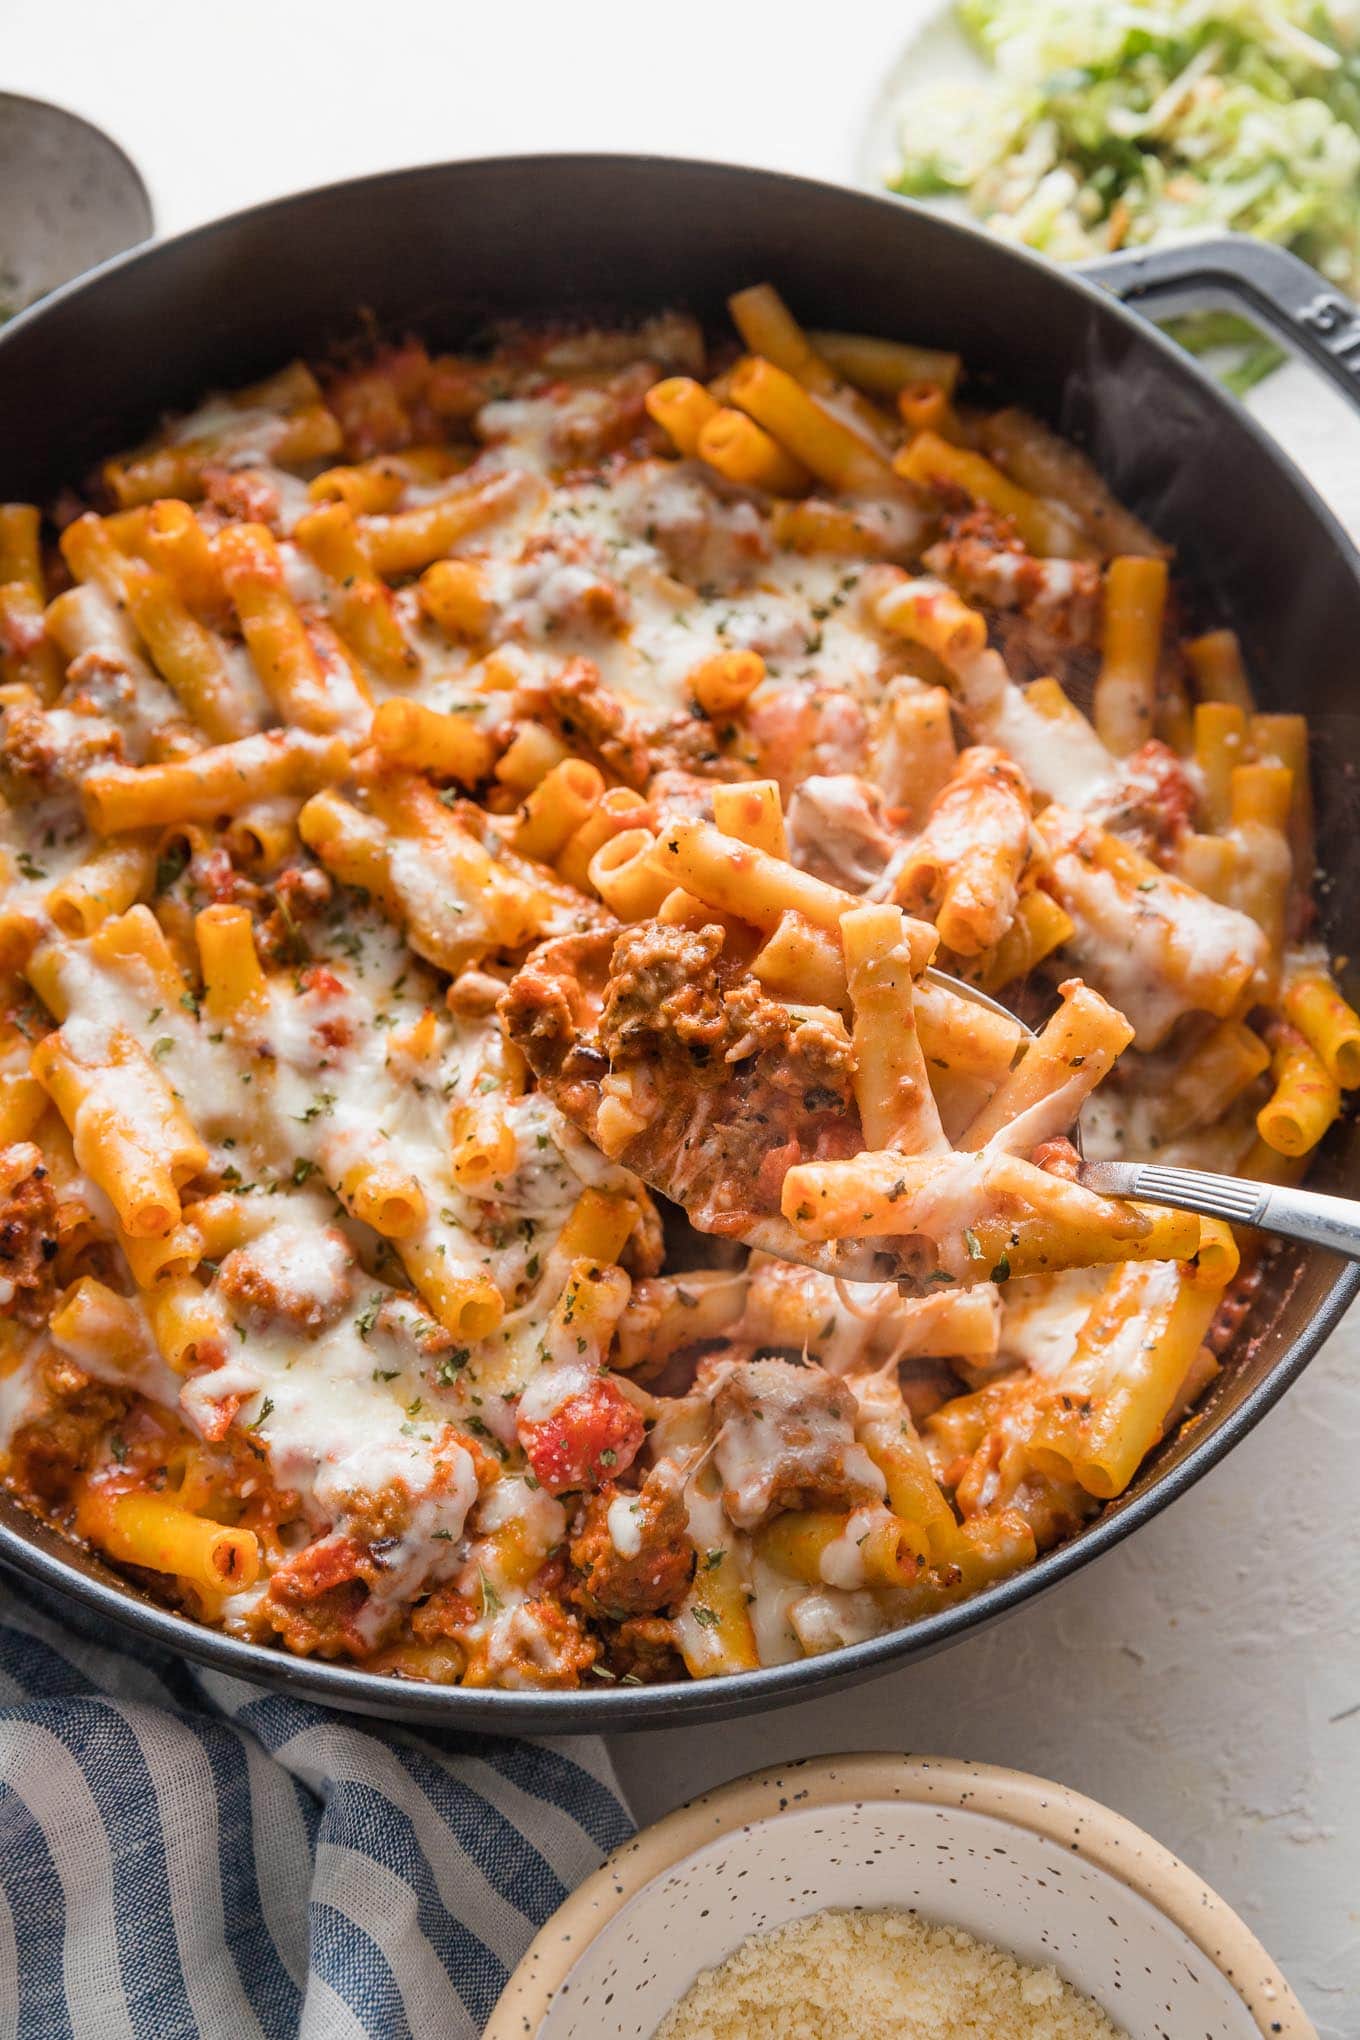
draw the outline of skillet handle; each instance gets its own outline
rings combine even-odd
[[[1353,404],[1360,408],[1360,309],[1308,265],[1284,249],[1241,235],[1225,236],[1156,249],[1124,251],[1080,265],[1078,272],[1136,309],[1158,319],[1221,300],[1254,317],[1274,335],[1319,367]]]

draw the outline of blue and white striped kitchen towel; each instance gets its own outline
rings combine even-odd
[[[0,1574],[0,2040],[370,2040],[458,2040],[477,2034],[531,1936],[577,1882],[632,1830],[601,1744],[592,1738],[542,1743],[396,1730],[254,1688],[138,1645],[136,1658],[115,1647],[80,1610],[51,1608],[26,1586]]]

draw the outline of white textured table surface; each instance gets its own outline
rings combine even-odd
[[[1050,1774],[1119,1808],[1186,1858],[1240,1910],[1276,1954],[1329,2040],[1360,2040],[1360,1322],[1354,1315],[1266,1425],[1190,1495],[1136,1538],[1018,1617],[931,1661],[852,1692],[751,1721],[619,1740],[614,1753],[639,1817],[649,1819],[696,1790],[767,1761],[852,1747],[906,1748],[994,1760]],[[679,12],[608,0],[475,9],[452,0],[410,0],[386,22],[360,0],[237,0],[231,11],[162,1],[8,0],[0,15],[0,86],[60,100],[108,127],[141,165],[165,232],[286,190],[397,163],[533,149],[636,149],[752,161],[848,181],[874,90],[921,10],[913,1],[841,0],[832,34],[823,15],[696,0]],[[1302,369],[1273,380],[1257,406],[1356,531],[1360,531],[1360,426]]]

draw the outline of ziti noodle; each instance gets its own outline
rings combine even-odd
[[[681,315],[627,330],[511,330],[489,355],[431,357],[415,339],[219,396],[104,468],[47,523],[29,505],[0,506],[0,776],[4,797],[0,1450],[10,1491],[172,1604],[235,1635],[418,1679],[519,1689],[716,1674],[816,1653],[908,1623],[1027,1563],[1115,1495],[1208,1386],[1251,1285],[1227,1227],[1097,1198],[1076,1185],[1066,1133],[1084,1100],[1091,1149],[1295,1176],[1360,1078],[1360,1028],[1314,935],[1307,732],[1300,716],[1258,712],[1236,641],[1188,613],[1164,547],[1035,419],[972,407],[956,356],[838,334],[821,350],[767,285],[733,299],[736,334],[711,344]],[[1033,1014],[1037,1040],[926,976],[933,962]],[[865,1252],[894,1282],[847,1280]]]

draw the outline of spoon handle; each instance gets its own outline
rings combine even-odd
[[[1081,1184],[1098,1193],[1166,1205],[1282,1234],[1360,1261],[1360,1201],[1295,1188],[1275,1186],[1217,1174],[1141,1163],[1082,1162],[1077,1176]]]

